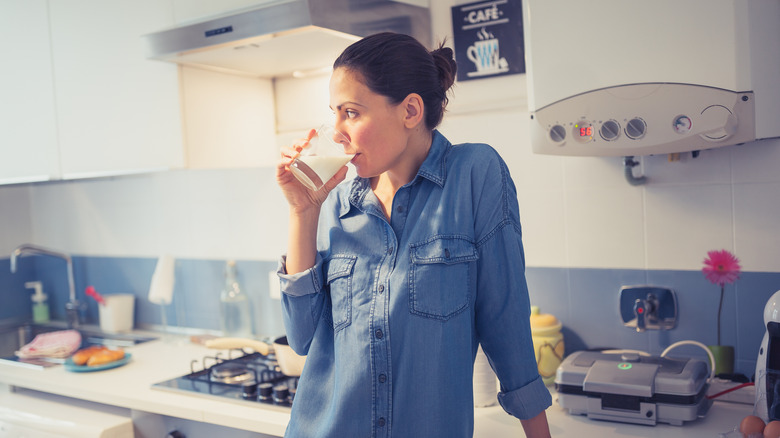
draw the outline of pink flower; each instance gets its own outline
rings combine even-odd
[[[721,250],[717,251],[708,251],[708,258],[704,258],[704,266],[701,271],[709,281],[722,287],[727,283],[731,284],[739,278],[741,268],[738,258],[726,250]]]

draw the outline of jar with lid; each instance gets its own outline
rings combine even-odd
[[[545,384],[549,385],[554,381],[557,369],[563,359],[564,353],[564,345],[563,336],[561,332],[562,325],[555,316],[548,314],[541,314],[538,306],[532,306],[531,311],[530,323],[535,354],[539,372]]]

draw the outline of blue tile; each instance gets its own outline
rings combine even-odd
[[[676,342],[691,340],[707,345],[717,343],[717,314],[720,289],[706,280],[700,271],[557,268],[530,268],[526,270],[531,303],[540,307],[542,312],[555,315],[562,323],[566,354],[579,350],[601,348],[636,349],[657,354]],[[753,374],[758,348],[764,333],[763,309],[770,296],[780,288],[780,273],[744,272],[736,283],[725,287],[721,323],[721,344],[736,346],[736,371],[749,376]],[[101,293],[132,293],[136,295],[136,325],[161,324],[161,308],[147,301],[148,290],[157,260],[152,258],[92,257],[73,257],[77,297],[88,305],[84,314],[87,322],[97,324],[97,307],[94,300],[84,297],[84,288],[91,284]],[[219,331],[219,298],[223,285],[225,260],[202,260],[180,259],[176,263],[176,281],[172,304],[165,309],[168,323],[176,326]],[[31,317],[30,292],[23,287],[26,281],[41,280],[49,297],[52,319],[64,319],[64,307],[68,297],[65,264],[61,259],[35,256],[20,258],[18,274],[10,274],[9,259],[0,259],[0,287],[7,291],[0,307],[0,319]],[[629,285],[652,285],[674,289],[678,302],[678,324],[673,330],[637,332],[623,325],[620,317],[618,296],[621,287]],[[238,278],[251,303],[255,335],[276,336],[284,333],[280,301],[269,298],[268,273],[276,270],[276,261],[237,261]],[[674,350],[673,355],[687,355],[706,358],[701,348],[686,346]]]

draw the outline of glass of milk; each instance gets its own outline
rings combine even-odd
[[[318,190],[355,156],[352,154],[348,154],[344,151],[350,143],[344,134],[336,130],[333,126],[323,125],[318,129],[316,134],[309,142],[308,146],[301,151],[300,155],[293,160],[290,169],[295,177],[310,189]]]

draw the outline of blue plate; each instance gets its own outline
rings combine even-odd
[[[65,370],[73,372],[89,372],[100,371],[114,368],[122,366],[126,364],[131,360],[132,356],[130,353],[125,353],[125,357],[116,361],[100,365],[94,366],[80,365],[76,365],[73,361],[71,357],[67,359],[64,364]]]

